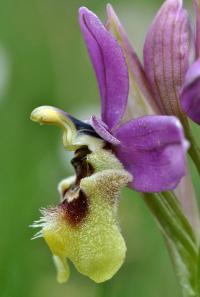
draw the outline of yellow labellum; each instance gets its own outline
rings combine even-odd
[[[120,163],[111,152],[100,149],[87,156],[87,162],[93,167],[94,171],[91,175],[81,179],[79,193],[82,193],[82,198],[79,197],[72,201],[60,205],[54,209],[47,209],[44,213],[41,233],[47,243],[53,254],[54,261],[58,270],[57,279],[61,283],[67,280],[69,276],[69,269],[66,258],[72,261],[78,271],[87,276],[98,283],[110,279],[117,271],[121,266],[124,260],[126,251],[126,246],[119,227],[117,217],[117,208],[118,200],[121,188],[127,184],[131,179],[129,174],[125,171]],[[71,177],[61,182],[59,188],[62,194],[69,189],[70,185],[75,179]],[[80,215],[85,206],[84,217],[79,221],[78,215]],[[78,205],[80,209],[76,208],[71,208],[70,203],[74,203],[74,205]],[[69,215],[73,215],[73,219],[75,223],[69,219]],[[72,212],[76,210],[77,214]]]

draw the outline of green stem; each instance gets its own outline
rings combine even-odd
[[[169,207],[171,212],[173,212],[176,217],[176,219],[180,219],[180,223],[184,229],[187,233],[191,240],[196,243],[196,238],[192,228],[188,220],[185,215],[184,215],[179,201],[174,193],[174,192],[169,191],[167,192],[163,192],[159,194],[163,196],[163,202],[167,204],[167,207]]]
[[[162,193],[147,193],[143,194],[144,200],[158,222],[164,235],[175,269],[182,291],[184,297],[200,297],[199,290],[198,279],[199,281],[198,268],[198,248],[196,239],[193,230],[184,214],[176,197],[174,193],[170,192],[164,192]]]
[[[177,217],[174,213],[170,211],[170,207],[167,204],[164,197],[162,197],[162,193],[145,193],[144,195],[144,199],[146,203],[152,212],[159,223],[165,235],[171,239],[172,240],[182,245],[188,253],[188,255],[196,257],[196,252],[195,243],[194,243],[192,239],[191,241],[187,233],[184,229],[179,226],[181,225],[177,223]],[[184,217],[183,213],[182,216]]]
[[[198,145],[195,139],[192,134],[190,126],[189,128],[188,126],[186,130],[185,128],[185,132],[186,136],[190,143],[189,154],[194,163],[199,174],[200,176],[200,150]]]

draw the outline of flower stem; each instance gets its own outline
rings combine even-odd
[[[175,210],[173,209],[167,200],[165,200],[166,193],[165,191],[165,196],[161,193],[150,193],[144,194],[144,199],[146,203],[152,212],[159,223],[164,233],[168,237],[174,241],[179,242],[189,253],[191,255],[196,256],[196,249],[194,244],[194,240],[190,237],[194,238],[194,234],[189,236],[188,232],[185,230],[191,229],[189,233],[193,233],[191,227],[187,226],[187,228],[181,228],[179,218],[181,221],[181,226],[185,225],[187,220],[183,214],[181,214],[181,218],[176,215],[176,212],[178,212],[178,203],[173,202],[176,206]]]
[[[199,289],[198,254],[198,246],[196,238],[191,226],[184,214],[179,203],[174,193],[170,192],[164,192],[160,193],[148,193],[142,194],[145,202],[151,211],[158,223],[166,240],[166,243],[171,256],[176,273],[178,277],[179,283],[182,289],[182,293],[184,297],[200,297]]]
[[[191,129],[192,128],[188,127],[186,129],[185,127],[185,132],[186,136],[190,143],[189,154],[193,162],[194,163],[199,174],[200,176],[200,150],[198,145],[191,131]]]
[[[189,236],[193,242],[196,242],[196,238],[194,234],[193,230],[188,220],[184,214],[183,216],[183,214],[180,203],[173,191],[169,191],[167,192],[161,192],[163,193],[159,194],[163,196],[163,202],[166,203],[166,206],[169,207],[171,212],[173,212],[176,217],[177,218],[181,218],[180,221],[180,223]]]

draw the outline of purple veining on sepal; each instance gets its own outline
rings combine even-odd
[[[153,87],[155,98],[163,114],[169,114],[180,115],[179,96],[179,92],[183,82],[183,80],[189,64],[190,42],[191,38],[190,33],[191,32],[187,12],[183,9],[182,0],[166,0],[160,9],[146,37],[144,48],[144,68],[149,80]]]
[[[180,96],[181,104],[182,108],[187,115],[195,122],[199,124],[200,124],[200,60],[199,58],[196,62],[191,65],[186,74],[185,80],[182,91]]]
[[[91,125],[97,134],[102,138],[109,143],[113,144],[114,145],[119,145],[120,143],[120,141],[116,138],[109,132],[109,128],[105,126],[105,124],[102,120],[97,118],[98,117],[92,116],[90,122]]]
[[[116,40],[106,29],[94,13],[82,6],[79,10],[79,19],[81,28],[96,74],[100,90],[102,110],[102,120],[107,124],[110,129],[117,125],[124,113],[126,106],[129,86],[128,71],[123,53],[119,45]]]
[[[120,146],[115,147],[115,153],[124,166],[133,176],[133,181],[130,186],[138,191],[145,192],[157,192],[169,190],[175,188],[185,174],[185,153],[188,147],[188,144],[184,137],[183,131],[179,120],[172,116],[146,116],[128,122],[119,128],[114,135],[116,137],[121,141]]]

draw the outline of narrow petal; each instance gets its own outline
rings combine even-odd
[[[146,116],[129,122],[120,127],[117,131],[115,136],[121,141],[120,145],[116,147],[115,151],[117,156],[124,166],[133,176],[133,180],[130,187],[142,192],[157,192],[169,190],[175,188],[185,174],[185,153],[188,147],[188,143],[184,138],[182,127],[178,119],[172,116]]]
[[[105,140],[105,141],[114,145],[120,144],[120,141],[117,139],[112,135],[110,133],[108,130],[108,127],[106,127],[104,122],[103,122],[99,119],[94,116],[92,116],[91,120],[91,124],[93,128],[99,136]]]
[[[181,115],[181,110],[179,104],[179,92],[189,63],[190,43],[190,29],[187,12],[183,9],[182,0],[166,0],[162,7],[160,9],[146,37],[144,48],[144,68],[149,80],[153,87],[155,98],[163,114],[173,114],[179,116]]]
[[[198,0],[194,0],[194,4],[196,19],[195,36],[195,52],[196,58],[197,60],[200,56],[200,1]]]
[[[94,13],[82,6],[79,11],[79,17],[81,29],[96,73],[101,97],[102,113],[102,120],[107,124],[110,129],[117,125],[124,113],[126,106],[129,86],[127,66],[121,48],[114,37],[106,29]]]
[[[199,59],[194,63],[193,63],[189,69],[188,69],[183,87],[180,98],[182,108],[187,115],[195,122],[199,124],[200,124],[200,59]]]
[[[109,3],[107,6],[107,17],[106,26],[109,31],[115,36],[121,47],[123,51],[125,57],[129,72],[129,79],[130,83],[129,92],[129,97],[127,106],[124,118],[125,121],[145,115],[150,114],[159,113],[159,109],[157,106],[152,93],[151,88],[148,82],[142,65],[136,53],[128,39],[127,35],[121,23],[112,6]]]

